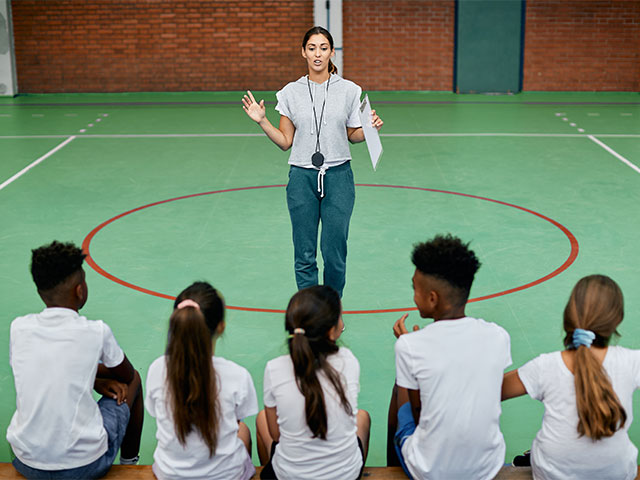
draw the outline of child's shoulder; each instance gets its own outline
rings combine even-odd
[[[609,346],[607,354],[604,360],[612,360],[622,362],[640,362],[640,350],[634,349],[616,345],[614,346]]]
[[[271,371],[284,369],[288,369],[292,368],[292,361],[290,355],[286,354],[287,355],[282,355],[274,358],[268,361],[267,360],[266,369]]]
[[[240,365],[235,362],[219,356],[214,356],[213,359],[214,368],[218,371],[222,371],[232,375],[240,375],[249,374],[248,370],[244,367]]]
[[[29,331],[35,329],[42,334],[44,330],[50,329],[59,331],[59,327],[63,326],[70,331],[74,331],[78,334],[89,334],[99,332],[103,333],[105,329],[110,330],[109,326],[101,320],[91,320],[75,311],[65,308],[46,308],[42,311],[37,313],[32,313],[17,317],[11,322],[11,331]]]

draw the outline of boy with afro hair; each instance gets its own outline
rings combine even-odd
[[[434,322],[421,329],[416,325],[410,333],[405,326],[406,313],[394,325],[396,361],[396,381],[389,412],[388,460],[390,464],[400,463],[410,478],[422,479],[437,478],[493,479],[504,463],[505,443],[499,426],[501,388],[504,369],[511,364],[510,339],[506,331],[496,324],[465,315],[465,307],[473,281],[480,264],[474,252],[458,238],[450,235],[436,235],[432,240],[415,245],[412,256],[415,271],[413,277],[414,301],[422,318],[433,318]]]

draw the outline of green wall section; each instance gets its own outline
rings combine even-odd
[[[522,67],[522,49],[524,0],[456,0],[456,41],[455,82],[454,91],[461,93],[518,93],[521,89]]]
[[[374,173],[364,144],[352,146],[354,176],[357,184],[393,185],[452,191],[486,197],[525,207],[562,223],[577,237],[581,249],[575,262],[563,273],[530,289],[468,305],[466,313],[500,323],[510,333],[514,369],[538,354],[562,348],[561,314],[573,284],[582,276],[598,272],[613,276],[626,294],[626,318],[621,327],[620,345],[640,349],[640,263],[638,258],[640,175],[586,137],[592,134],[640,166],[640,100],[637,94],[527,94],[498,98],[479,95],[368,92],[372,103],[385,121],[382,140],[385,153]],[[153,202],[201,192],[287,183],[287,156],[260,134],[242,110],[239,93],[26,96],[0,102],[0,183],[74,134],[76,139],[0,192],[0,303],[3,307],[0,334],[0,430],[3,437],[15,408],[13,377],[8,362],[9,324],[16,316],[43,309],[28,273],[30,249],[55,239],[80,243],[97,225],[122,213]],[[155,206],[118,219],[100,231],[91,242],[91,256],[108,272],[137,285],[173,296],[193,280],[207,279],[222,291],[229,305],[284,309],[295,288],[290,226],[283,187],[204,195]],[[568,239],[558,228],[530,213],[478,199],[421,190],[361,186],[356,189],[356,203],[350,233],[345,310],[399,308],[410,311],[409,324],[426,325],[413,309],[411,246],[441,232],[451,232],[469,241],[483,263],[470,295],[477,298],[530,282],[558,268],[571,253]],[[164,352],[171,302],[119,285],[86,267],[90,298],[82,313],[106,321],[144,380],[150,363]],[[368,465],[384,465],[388,399],[395,376],[392,325],[401,313],[346,314],[343,344],[351,348],[361,364],[360,406],[372,414],[372,437]],[[227,310],[227,330],[217,346],[217,353],[246,367],[252,375],[261,402],[263,370],[267,360],[286,352],[283,314]],[[506,461],[529,448],[541,421],[542,406],[525,397],[504,402],[501,423],[507,445]],[[155,422],[147,415],[142,440],[141,463],[153,463]],[[640,422],[636,420],[630,430],[631,440],[640,445]],[[10,461],[10,446],[0,441],[0,461]],[[278,116],[270,102],[267,112],[274,122]],[[258,94],[273,103],[273,91]],[[105,113],[101,122],[86,126]],[[254,418],[246,421],[254,432]]]

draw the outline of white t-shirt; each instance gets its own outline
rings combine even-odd
[[[58,470],[74,468],[86,465],[101,457],[108,449],[108,440],[99,408],[92,395],[93,387],[99,361],[109,368],[117,366],[124,360],[124,353],[116,341],[110,328],[101,321],[91,321],[72,310],[64,308],[48,308],[39,313],[16,318],[11,324],[10,335],[10,361],[15,380],[17,408],[7,431],[7,439],[17,457],[25,464],[33,468],[45,470]]]
[[[171,410],[167,402],[166,371],[166,358],[162,355],[152,363],[147,374],[145,404],[150,415],[156,418],[157,428],[156,436],[157,446],[154,455],[153,472],[160,479],[197,478],[218,479],[219,480],[249,478],[255,473],[255,468],[248,472],[245,468],[249,456],[244,443],[237,437],[238,421],[258,413],[257,397],[252,379],[247,370],[233,362],[220,357],[211,358],[218,381],[220,414],[217,447],[213,457],[209,457],[209,450],[198,431],[193,430],[187,435],[185,446],[181,445],[176,434]]]
[[[414,478],[481,479],[494,477],[504,463],[505,443],[499,426],[501,389],[504,369],[511,364],[509,335],[502,327],[477,318],[466,317],[458,320],[441,320],[428,325],[422,329],[399,337],[395,345],[397,386],[420,391],[421,411],[417,428],[403,445],[402,452],[408,468]]]
[[[346,396],[353,410],[352,416],[346,413],[333,386],[321,372],[318,378],[323,389],[327,418],[327,439],[314,438],[306,422],[304,396],[300,393],[295,378],[293,364],[289,355],[281,356],[268,362],[265,369],[264,380],[264,407],[276,407],[280,437],[271,463],[279,480],[296,479],[311,479],[318,480],[339,478],[346,480],[357,478],[362,466],[362,458],[357,442],[356,430],[357,397],[359,390],[359,363],[350,350],[341,347],[337,353],[328,356],[328,362],[341,376]]]
[[[531,451],[532,469],[535,479],[635,479],[637,472],[637,449],[629,439],[628,430],[633,421],[632,400],[633,393],[640,385],[640,351],[611,345],[607,350],[603,365],[611,381],[613,388],[627,415],[625,425],[612,436],[595,441],[585,436],[579,437],[577,430],[578,422],[574,377],[562,359],[561,351],[540,355],[517,370],[529,396],[543,402],[545,409],[542,425],[534,440]]]

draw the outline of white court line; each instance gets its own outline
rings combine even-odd
[[[585,138],[585,135],[574,134],[534,133],[401,133],[389,134],[381,133],[380,136],[385,137],[532,137]],[[172,134],[93,134],[81,135],[77,137],[78,139],[87,138],[208,138],[231,137],[261,137],[266,135],[262,133],[231,133],[209,134]],[[10,135],[4,136],[0,135],[0,140],[5,139],[27,139],[50,138],[68,138],[71,134],[63,134],[59,135]],[[602,134],[594,133],[593,136],[604,138],[609,137],[614,138],[640,138],[640,133],[636,134]]]
[[[604,143],[599,140],[592,135],[588,135],[588,138],[600,146],[633,169],[640,174],[640,168],[631,162]]]
[[[0,190],[1,190],[19,178],[33,168],[61,149],[76,138],[76,136],[69,137],[63,142],[39,158],[4,182],[0,186]]]

